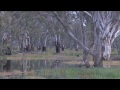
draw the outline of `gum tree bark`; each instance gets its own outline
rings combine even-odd
[[[120,21],[119,14],[118,12],[108,11],[97,11],[95,12],[94,12],[93,16],[94,30],[95,28],[94,32],[95,36],[94,34],[95,41],[94,39],[95,43],[94,41],[95,49],[95,55],[93,56],[94,62],[94,66],[97,67],[101,67],[103,64],[103,60],[109,60],[111,53],[111,46],[114,40],[118,35],[119,37],[120,32],[120,28],[119,23],[120,25],[119,19]]]
[[[43,53],[45,51],[47,51],[47,40],[48,36],[46,36],[43,42],[43,46],[42,49]]]

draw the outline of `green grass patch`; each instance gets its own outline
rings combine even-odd
[[[82,49],[81,51],[70,50],[66,49],[65,50],[62,54],[62,55],[69,56],[75,56],[80,55],[81,57],[82,53]]]
[[[89,69],[85,68],[59,68],[57,69],[42,69],[38,71],[34,71],[30,72],[27,74],[22,76],[18,75],[14,76],[14,75],[8,78],[4,76],[5,77],[1,76],[0,77],[1,78],[5,78],[9,79],[11,78],[15,79],[13,78],[22,79],[120,79],[120,68],[87,68]]]
[[[51,79],[120,79],[120,68],[88,68],[90,69],[82,68],[63,68],[59,69],[45,69],[38,71],[36,75],[39,75],[46,78]]]

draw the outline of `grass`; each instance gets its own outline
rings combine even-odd
[[[82,49],[81,51],[70,50],[66,49],[64,52],[63,54],[62,52],[62,55],[69,56],[75,56],[80,55],[81,57],[82,53]]]
[[[41,52],[39,52],[35,54],[28,53],[24,54],[24,57],[22,53],[16,54],[10,55],[12,56],[7,56],[7,60],[22,60],[23,58],[27,60],[44,60],[42,59],[47,60],[55,60],[59,59],[64,60],[79,60],[83,58],[81,57],[76,57],[76,55],[82,55],[82,52],[80,51],[76,52],[78,51],[66,50],[65,51],[58,54],[56,54],[54,49],[50,49],[46,52],[39,53]]]
[[[87,69],[85,68],[62,68],[60,69],[45,69],[37,72],[37,75],[40,76],[50,79],[120,79],[120,68],[91,68]]]
[[[17,79],[120,79],[120,68],[87,68],[89,69],[85,68],[59,68],[57,69],[44,69],[37,71],[33,71],[29,72],[25,75],[21,76],[22,75],[15,75],[14,77],[14,75],[10,77],[9,78],[9,79],[13,78],[12,79],[16,78]],[[1,80],[2,78],[5,79],[7,78],[4,76],[0,76]]]

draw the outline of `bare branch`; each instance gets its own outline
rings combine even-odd
[[[90,12],[85,11],[83,12],[85,13],[91,17],[93,16],[89,13]]]
[[[67,26],[63,23],[62,19],[56,14],[58,13],[52,12],[60,23],[62,24],[65,30],[72,39],[74,39],[74,41],[76,41],[82,48],[83,49],[87,52],[91,54],[92,55],[94,55],[92,51],[81,43],[73,34],[73,33],[69,31],[71,30],[68,30]]]
[[[113,43],[116,37],[117,38],[120,34],[120,28],[114,35],[114,36],[111,41],[111,43]]]

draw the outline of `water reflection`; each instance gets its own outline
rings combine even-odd
[[[52,61],[46,60],[17,60],[19,61],[11,60],[0,60],[0,72],[7,71],[11,71],[18,70],[23,71],[38,70],[45,68],[51,68],[51,69],[60,67],[61,61],[59,60]]]
[[[53,69],[58,68],[62,68],[67,67],[67,68],[71,67],[75,67],[75,63],[78,64],[79,64],[79,61],[74,62],[76,61],[68,61],[56,60],[52,61],[54,60],[17,60],[19,61],[15,60],[0,60],[0,72],[7,71],[5,72],[10,72],[15,70],[19,70],[20,71],[25,72],[33,70],[40,70],[46,68]],[[105,63],[104,68],[116,67],[120,67],[120,65],[112,65],[114,64],[110,65],[106,65]]]

